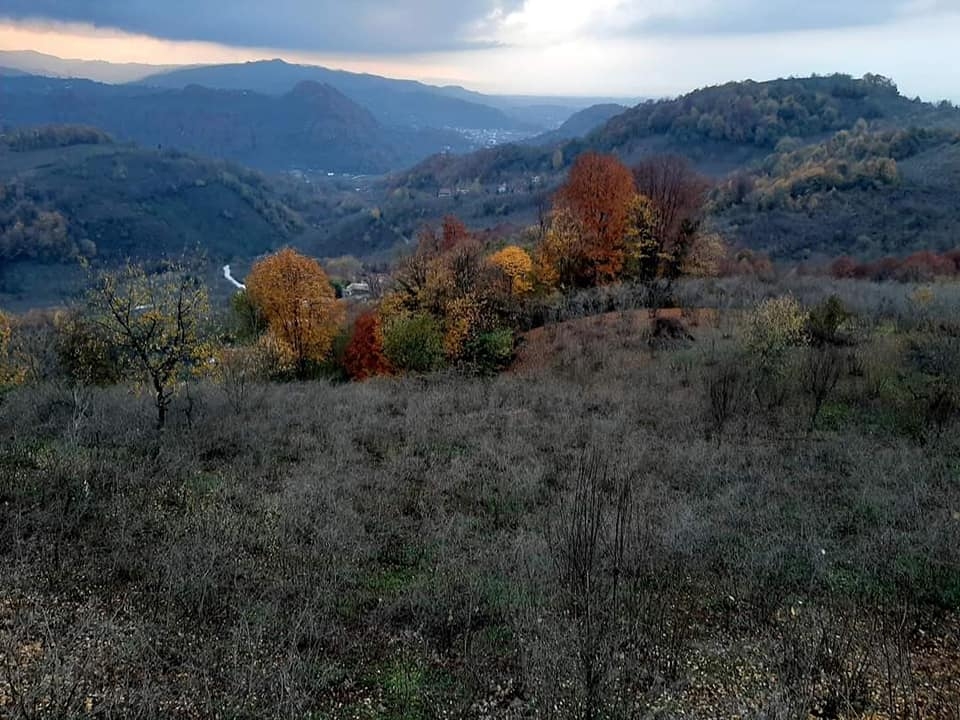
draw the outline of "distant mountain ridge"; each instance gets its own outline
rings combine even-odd
[[[181,89],[192,84],[226,90],[247,90],[269,95],[283,95],[300,83],[306,81],[330,85],[357,103],[370,110],[382,124],[404,127],[412,127],[526,130],[533,129],[490,106],[448,95],[442,90],[414,81],[389,79],[377,76],[329,69],[317,66],[295,65],[279,60],[180,69],[147,77],[140,82],[144,85],[169,89]]]
[[[674,99],[645,102],[616,115],[582,138],[560,139],[543,147],[504,145],[460,157],[431,158],[405,174],[416,178],[421,187],[436,187],[465,182],[498,183],[511,180],[516,173],[555,173],[570,165],[580,153],[590,151],[613,153],[629,163],[651,153],[670,152],[686,155],[707,174],[719,176],[767,156],[780,141],[813,142],[838,131],[851,128],[860,120],[885,128],[917,126],[960,129],[960,109],[903,98],[893,81],[871,74],[860,80],[840,74],[827,77],[794,78],[763,82],[746,81],[699,89]]]
[[[90,78],[100,82],[113,83],[122,83],[135,81],[147,76],[171,70],[178,66],[168,65],[153,65],[138,63],[115,63],[74,59],[66,59],[33,51],[8,51],[0,50],[0,65],[21,71],[26,74],[65,78]]]
[[[519,134],[533,134],[557,128],[573,114],[592,105],[623,101],[613,98],[505,95],[484,94],[456,85],[437,85],[274,60],[219,65],[155,66],[132,63],[125,64],[65,59],[30,51],[0,51],[0,66],[31,74],[50,77],[89,79],[112,84],[137,83],[172,89],[182,89],[193,84],[218,89],[249,90],[271,95],[284,95],[304,80],[333,86],[355,101],[371,110],[380,123],[418,129],[425,127],[496,131]]]
[[[376,174],[407,166],[432,153],[448,150],[467,151],[472,145],[455,132],[385,128],[366,110],[329,85],[304,81],[283,96],[269,96],[247,91],[214,90],[194,85],[178,90],[164,90],[140,85],[114,86],[87,81],[29,77],[0,78],[0,87],[4,100],[0,107],[0,125],[23,127],[50,124],[78,124],[95,126],[119,138],[147,146],[175,148],[228,159],[270,171],[294,169]]]

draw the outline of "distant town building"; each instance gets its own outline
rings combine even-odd
[[[451,199],[453,196],[453,192],[451,188],[440,188],[438,195],[438,199]]]
[[[343,292],[344,297],[351,298],[363,298],[371,296],[371,289],[369,284],[365,282],[355,282],[344,287]]]
[[[508,187],[506,183],[502,183],[498,186],[497,193],[500,194],[506,194],[508,191]]]

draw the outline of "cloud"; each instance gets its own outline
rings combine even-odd
[[[641,11],[626,28],[630,34],[645,35],[669,35],[758,34],[843,29],[884,25],[936,13],[948,11],[953,3],[948,0],[810,0],[799,2],[772,2],[768,0],[678,0],[665,11],[658,9],[663,7],[661,3],[639,2],[625,4]]]
[[[270,47],[289,50],[378,54],[418,53],[477,48],[496,44],[494,26],[497,20],[521,6],[524,0],[406,0],[402,3],[389,0],[184,0],[1,0],[0,15],[15,21],[40,20],[83,23],[174,40],[203,41],[246,47]]]

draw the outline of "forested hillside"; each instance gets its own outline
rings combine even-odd
[[[849,252],[877,255],[931,245],[950,245],[956,214],[949,196],[960,190],[952,138],[960,131],[960,110],[947,103],[933,104],[902,97],[893,81],[872,74],[860,79],[836,75],[760,83],[749,81],[702,89],[673,100],[647,102],[620,114],[584,138],[556,142],[545,147],[505,145],[462,156],[444,155],[431,158],[392,180],[393,196],[425,202],[443,188],[471,188],[471,194],[460,198],[458,212],[478,222],[533,216],[579,155],[588,151],[609,152],[632,164],[648,156],[667,153],[685,156],[720,186],[715,220],[731,243],[769,252],[777,257],[796,259],[814,253]],[[921,165],[931,172],[911,170]]]
[[[200,252],[215,257],[255,254],[268,250],[302,230],[302,219],[285,205],[264,175],[232,165],[169,151],[145,150],[116,144],[107,136],[93,129],[66,127],[10,134],[0,137],[0,263],[5,267],[18,261],[65,262],[83,257],[119,261],[129,257],[158,257]]]

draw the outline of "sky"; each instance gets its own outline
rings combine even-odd
[[[960,0],[631,0],[269,0],[0,0],[0,50],[36,50],[61,57],[168,65],[229,62],[274,58],[438,83],[454,83],[485,92],[636,97],[663,97],[726,81],[843,72],[858,76],[871,71],[894,78],[906,95],[960,102],[960,73],[956,43],[960,35]]]

